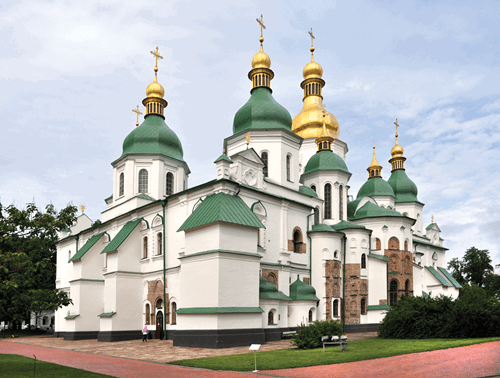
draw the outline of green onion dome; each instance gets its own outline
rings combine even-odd
[[[350,174],[348,170],[344,160],[340,156],[336,154],[332,151],[327,149],[319,151],[310,158],[304,170],[303,175],[316,171],[325,170],[336,170],[343,171]]]
[[[265,280],[260,275],[259,290],[259,297],[262,299],[271,299],[286,300],[290,300],[290,298],[283,293],[279,291],[277,287],[272,283]]]
[[[367,202],[358,209],[350,209],[348,204],[348,213],[351,213],[350,220],[354,220],[366,218],[383,217],[402,217],[401,213],[391,209],[387,208],[383,208],[378,206],[371,202]],[[359,203],[359,199],[355,201],[351,202],[353,207],[355,203]],[[353,214],[354,210],[356,214]]]
[[[391,175],[388,181],[388,183],[392,188],[396,197],[396,203],[403,202],[418,202],[417,196],[418,192],[417,187],[413,181],[409,179],[404,169],[398,169],[392,171]]]
[[[251,90],[251,96],[247,103],[238,110],[234,118],[233,125],[233,135],[247,130],[256,129],[285,129],[291,131],[292,119],[290,113],[273,98],[271,89],[267,87],[257,87]]]
[[[123,145],[123,151],[122,156],[133,154],[160,155],[183,161],[183,151],[181,143],[177,136],[166,124],[162,116],[155,114],[148,114],[143,123],[132,131],[125,139]]]
[[[357,198],[362,198],[368,196],[391,196],[395,197],[395,194],[391,186],[384,180],[380,177],[371,177],[365,182],[358,192]]]
[[[312,189],[306,186],[300,186],[299,188],[299,192],[303,194],[305,194],[312,197],[317,198],[318,196],[316,192]]]
[[[319,299],[317,298],[315,288],[301,281],[298,277],[297,280],[290,285],[290,293],[289,297],[293,300],[314,300],[318,301]]]

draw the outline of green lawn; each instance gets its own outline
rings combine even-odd
[[[112,377],[108,375],[104,375],[73,368],[36,360],[36,366],[35,363],[35,359],[27,357],[9,354],[0,354],[0,377],[18,378],[33,377],[42,378],[44,377],[51,378],[55,377],[60,378],[68,377],[69,378],[78,378],[83,377],[87,378]],[[35,376],[34,373],[34,367],[35,369]]]
[[[291,349],[257,352],[257,370],[269,370],[333,364],[366,360],[400,355],[441,349],[445,349],[500,340],[500,336],[495,338],[467,339],[436,339],[414,340],[387,339],[375,338],[349,342],[347,350],[342,352],[338,346],[328,346],[324,354],[322,348],[307,350]],[[218,370],[243,371],[254,370],[254,352],[245,354],[176,361],[171,364]]]
[[[16,337],[37,336],[35,335],[46,335],[48,331],[42,330],[30,330],[26,329],[28,330],[4,330],[0,331],[0,338],[11,338],[13,334]],[[46,336],[51,337],[52,337],[52,334]]]

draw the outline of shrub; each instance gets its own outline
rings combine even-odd
[[[297,335],[293,341],[293,345],[299,348],[304,349],[308,349],[317,348],[322,346],[321,338],[328,335],[330,337],[336,335],[340,336],[342,333],[342,328],[338,321],[329,320],[331,321],[315,321],[308,325],[301,323],[297,330]]]
[[[465,286],[461,291],[459,298],[454,301],[450,297],[442,296],[437,298],[403,297],[393,305],[392,309],[388,312],[379,328],[379,337],[386,338],[411,339],[434,338],[471,338],[500,336],[500,303],[494,298],[488,297],[482,288]]]

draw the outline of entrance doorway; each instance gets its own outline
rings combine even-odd
[[[156,317],[156,339],[161,339],[163,334],[163,315],[162,311],[158,311]]]

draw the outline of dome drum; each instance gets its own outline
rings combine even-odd
[[[262,87],[266,87],[270,88],[271,84],[271,81],[274,77],[274,73],[271,69],[267,68],[254,68],[249,72],[248,77],[252,82],[252,88]]]
[[[142,99],[142,103],[146,108],[146,116],[149,114],[156,114],[164,118],[165,120],[165,117],[163,113],[163,110],[167,107],[168,103],[167,101],[162,98],[154,97],[146,97],[143,101]]]
[[[315,95],[321,97],[321,99],[323,99],[322,94],[322,89],[325,85],[325,81],[323,79],[319,78],[309,78],[307,79],[302,81],[300,85],[303,90],[304,88],[304,98],[311,95]]]

